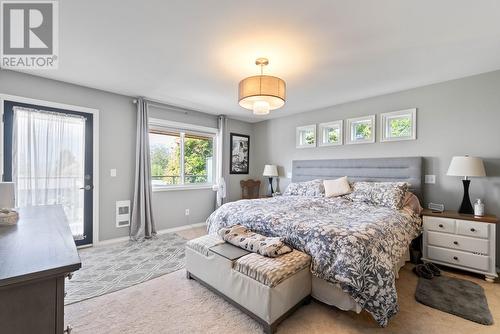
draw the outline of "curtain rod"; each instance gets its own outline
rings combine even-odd
[[[201,111],[190,109],[185,108],[177,106],[171,105],[158,101],[146,99],[144,99],[148,105],[167,110],[171,110],[181,112],[185,114],[187,114],[190,112],[201,112]],[[133,98],[132,102],[137,105],[138,100]]]

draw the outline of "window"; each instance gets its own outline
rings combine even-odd
[[[313,124],[311,125],[301,126],[296,128],[296,148],[315,147],[316,145],[316,126],[317,125]]]
[[[336,121],[325,123],[319,123],[319,135],[320,137],[319,142],[319,146],[327,146],[342,145],[343,141],[343,135],[342,131],[343,125],[343,120],[338,120],[340,121]]]
[[[214,146],[216,134],[184,130],[176,130],[155,125],[151,127],[149,137],[150,143],[151,168],[153,189],[184,188],[182,187],[190,188],[198,186],[210,186],[213,182],[215,169]]]
[[[346,138],[347,144],[373,143],[375,142],[375,117],[376,116],[372,115],[362,117],[349,119],[347,121],[347,134]]]
[[[381,134],[382,136],[381,141],[391,141],[408,140],[412,140],[416,139],[416,109],[408,109],[404,110],[386,113],[381,114]]]

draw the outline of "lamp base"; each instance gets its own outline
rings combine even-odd
[[[271,177],[269,177],[269,184],[268,189],[267,196],[271,197],[274,192],[273,188],[272,183],[273,178]]]
[[[462,202],[460,208],[458,212],[462,214],[472,214],[474,213],[472,205],[470,200],[469,193],[470,180],[462,180],[464,189],[464,193]]]

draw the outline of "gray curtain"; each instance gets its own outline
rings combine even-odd
[[[152,194],[150,156],[149,144],[148,105],[146,100],[140,97],[137,101],[137,122],[136,145],[136,158],[135,181],[135,185],[133,202],[131,215],[132,217],[129,231],[130,239],[137,240],[141,238],[152,238],[156,233],[156,229],[153,217],[152,206]]]

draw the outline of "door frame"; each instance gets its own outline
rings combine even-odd
[[[0,94],[0,120],[1,124],[0,129],[0,174],[3,174],[4,158],[4,154],[3,149],[4,145],[3,141],[4,133],[3,119],[4,109],[4,101],[10,101],[43,106],[53,108],[71,110],[79,112],[88,113],[93,115],[93,186],[94,184],[93,201],[92,226],[93,227],[92,242],[93,243],[82,247],[88,247],[99,243],[99,110],[97,109],[60,103],[12,95],[4,94]]]

